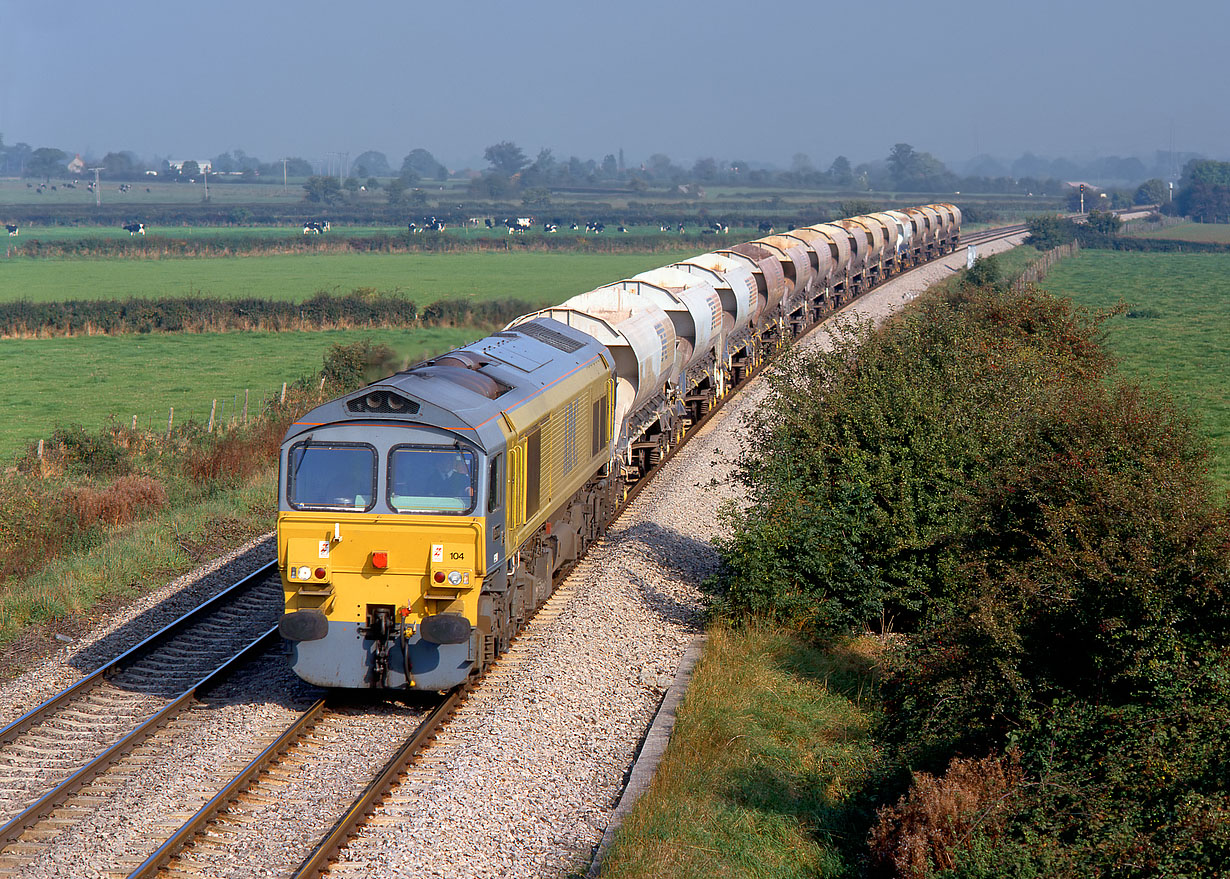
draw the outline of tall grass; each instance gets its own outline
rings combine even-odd
[[[746,629],[714,628],[691,682],[666,754],[648,790],[620,829],[603,865],[602,876],[611,879],[642,877],[807,877],[847,875],[847,866],[865,859],[866,835],[874,810],[863,791],[880,770],[880,757],[868,734],[875,710],[874,641],[855,639],[834,652],[815,648],[785,630],[752,625]]]

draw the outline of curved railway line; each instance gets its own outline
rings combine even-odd
[[[191,716],[198,697],[259,657],[269,659],[283,598],[274,563],[270,563],[0,730],[0,872],[17,873],[52,846],[66,828],[97,817],[111,790],[140,778],[143,766],[161,759],[161,737],[189,724],[209,721]],[[281,796],[294,769],[319,762],[335,740],[332,730],[364,712],[337,700],[317,699],[278,734],[272,731],[249,743],[255,754],[232,770],[214,794],[200,793],[201,806],[189,815],[167,815],[158,838],[113,871],[113,876],[208,875],[214,846],[263,831],[262,809],[286,809],[293,805]],[[434,702],[414,706],[415,729],[382,765],[355,786],[353,801],[327,829],[328,819],[315,821],[313,842],[285,851],[307,853],[289,876],[316,876],[326,873],[339,851],[382,803],[386,816],[414,807],[397,787],[415,761],[481,680],[475,680]],[[981,244],[1023,233],[1027,227],[1016,225],[969,234],[961,243]],[[565,577],[539,612],[539,618],[555,615],[574,589]],[[638,482],[618,509],[625,509],[659,468],[684,445],[680,443]],[[506,654],[490,668],[486,678],[516,675],[517,661]],[[733,393],[689,428],[688,437],[695,434],[717,414]],[[765,368],[761,364],[744,382]]]

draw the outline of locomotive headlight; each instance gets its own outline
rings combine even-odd
[[[311,578],[311,572],[309,566],[303,566],[298,568],[298,579],[303,580],[307,580]]]
[[[451,585],[456,586],[462,584],[462,574],[458,571],[451,571],[448,575],[448,580]]]

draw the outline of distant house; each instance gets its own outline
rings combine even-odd
[[[67,169],[70,173],[75,175],[80,174],[86,169],[86,163],[78,153],[72,161],[67,164]]]
[[[205,160],[195,160],[200,170],[205,173],[213,173],[211,160]],[[178,173],[182,172],[185,162],[190,160],[168,160],[168,164],[171,169]]]

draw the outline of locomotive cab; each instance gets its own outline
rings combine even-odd
[[[285,508],[279,517],[278,550],[287,610],[279,629],[291,645],[293,668],[305,680],[327,686],[445,689],[475,661],[482,642],[477,628],[480,590],[488,571],[486,547],[503,534],[499,456],[487,456],[480,448],[446,432],[418,428],[337,425],[312,432],[286,445],[281,488]],[[363,645],[364,662],[338,664],[338,656],[357,640]],[[502,552],[497,547],[492,559],[498,563]]]

